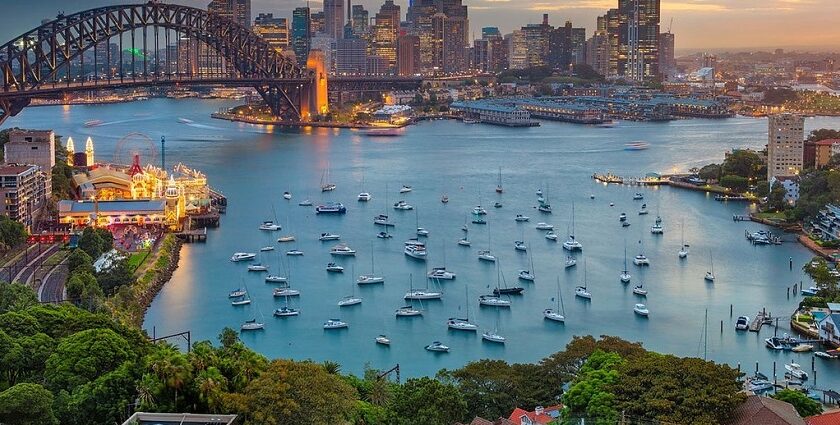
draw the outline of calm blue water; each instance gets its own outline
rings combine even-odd
[[[806,278],[799,268],[812,254],[795,242],[773,247],[753,247],[743,238],[744,230],[759,230],[760,224],[732,222],[732,214],[745,214],[749,207],[740,203],[722,204],[701,193],[665,188],[641,188],[652,214],[638,217],[639,201],[631,200],[636,188],[598,185],[589,177],[595,171],[629,175],[680,170],[720,160],[729,148],[762,148],[766,139],[765,119],[690,120],[667,123],[622,123],[610,129],[546,122],[540,128],[514,129],[440,121],[411,126],[404,137],[372,139],[354,131],[321,129],[297,132],[212,120],[208,113],[228,104],[220,101],[154,100],[139,103],[102,106],[30,108],[7,125],[52,129],[78,141],[93,135],[98,157],[106,161],[136,149],[147,157],[154,144],[119,140],[130,132],[143,132],[153,140],[167,135],[167,164],[183,161],[206,172],[212,184],[228,196],[230,206],[220,229],[211,231],[208,243],[184,246],[179,268],[148,311],[144,327],[161,335],[190,329],[194,340],[214,338],[224,326],[236,327],[256,314],[264,316],[266,330],[241,336],[248,345],[270,357],[340,361],[346,371],[360,372],[366,363],[381,369],[399,363],[404,375],[424,375],[486,357],[530,363],[563,348],[573,335],[614,335],[643,343],[650,349],[686,356],[703,356],[704,311],[708,309],[708,358],[753,370],[756,360],[765,374],[793,359],[810,368],[811,354],[777,353],[765,349],[762,341],[774,331],[766,326],[760,335],[732,330],[738,315],[754,316],[762,307],[781,317],[791,313],[800,297],[786,298],[786,288]],[[273,217],[272,207],[286,234],[296,234],[298,242],[280,246],[278,253],[294,247],[305,251],[304,257],[281,257],[302,297],[292,303],[303,312],[298,318],[276,319],[270,313],[283,302],[274,299],[261,274],[245,272],[246,264],[227,261],[234,251],[256,251],[278,237],[256,229],[260,221]],[[417,207],[420,224],[428,229],[429,267],[444,264],[459,275],[456,281],[443,283],[444,300],[424,303],[424,317],[397,320],[392,313],[401,305],[412,274],[415,287],[425,285],[425,265],[402,255],[403,241],[414,235],[415,213],[394,211],[384,203],[387,184],[389,205],[401,198]],[[517,284],[516,271],[528,266],[528,255],[513,251],[513,240],[527,240],[538,279],[504,311],[478,307],[477,297],[496,285],[496,268],[477,260],[476,251],[492,246],[508,284]],[[534,227],[539,220],[554,224],[563,241],[574,201],[576,212],[576,235],[585,247],[576,268],[563,270],[565,254],[560,244],[548,241]],[[465,312],[465,287],[469,289],[470,316],[484,329],[492,329],[498,320],[500,333],[509,339],[504,347],[482,342],[479,334],[448,332],[445,319]],[[345,275],[328,275],[324,269],[332,242],[318,242],[317,235],[326,231],[342,234],[342,240],[358,251],[357,257],[337,260],[346,267]],[[351,292],[353,274],[370,272],[372,254],[386,285],[356,288],[364,304],[339,310],[335,302]],[[630,258],[638,252],[640,239],[653,265],[642,272],[631,264],[632,283],[625,286],[618,281],[626,242]],[[466,214],[480,201],[488,210],[488,226],[470,225],[471,248],[456,246]],[[350,211],[344,216],[316,216],[312,208],[296,206],[301,199],[342,201]],[[567,319],[565,324],[545,322],[541,310],[552,306],[559,275]],[[387,211],[397,223],[392,240],[377,239],[372,216]],[[648,319],[637,318],[631,309],[638,300],[630,290],[642,279],[649,292],[646,303],[651,312]],[[818,385],[840,383],[837,366],[816,358]],[[227,292],[246,283],[254,301],[251,307],[231,307]],[[535,210],[535,191],[541,187],[549,195],[555,214],[546,217]],[[574,287],[582,283],[585,263],[592,302],[574,298]],[[340,318],[350,323],[349,330],[326,332],[320,327],[327,318]],[[677,258],[682,220],[692,255],[682,262]],[[437,339],[452,347],[449,355],[433,355],[422,348]],[[337,191],[321,195],[319,188],[322,173],[329,168]],[[824,127],[840,128],[840,119],[807,119],[807,130]],[[664,219],[665,235],[655,236],[648,232],[658,211]],[[624,142],[649,141],[649,151],[624,152]],[[703,281],[711,250],[717,279],[713,285]],[[374,336],[385,333],[394,340],[390,349],[374,345]],[[505,193],[499,197],[494,191],[499,166],[503,173]],[[356,203],[356,196],[364,188],[375,197],[369,204]],[[620,228],[618,213],[626,211],[633,226]],[[83,121],[100,118],[106,125],[84,129]],[[279,266],[277,253],[262,258],[276,271]],[[531,216],[531,223],[514,223],[517,212]],[[413,185],[414,192],[398,195],[401,184]],[[288,189],[295,196],[291,202],[280,197]],[[451,198],[446,206],[438,201],[444,192]],[[195,120],[193,124],[178,123],[179,117]],[[491,207],[498,200],[504,208]]]

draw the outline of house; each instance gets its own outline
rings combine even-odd
[[[770,181],[770,187],[773,188],[776,184],[780,184],[784,188],[785,192],[784,200],[790,205],[795,205],[799,198],[799,184],[800,180],[799,176],[773,176]]]
[[[454,425],[512,425],[514,423],[505,418],[499,418],[495,421],[491,421],[480,417],[476,417],[468,424],[457,423]]]
[[[805,422],[809,425],[836,425],[840,424],[840,411],[834,411],[834,412],[819,414],[821,415],[810,416],[805,419]]]
[[[793,406],[786,402],[768,397],[753,395],[747,398],[732,414],[732,420],[728,425],[806,425],[806,422],[799,415]]]
[[[551,423],[560,417],[561,405],[547,407],[537,406],[534,411],[530,412],[520,408],[516,408],[507,419],[515,425],[542,425]]]
[[[819,336],[820,338],[836,346],[840,346],[840,303],[828,303],[828,313],[818,321]]]

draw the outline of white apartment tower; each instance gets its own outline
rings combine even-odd
[[[767,148],[768,154],[768,181],[778,176],[791,176],[798,175],[803,167],[804,137],[804,117],[788,113],[769,116],[768,125],[768,132],[769,136]]]

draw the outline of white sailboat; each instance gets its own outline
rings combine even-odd
[[[446,269],[446,253],[445,244],[442,244],[443,262],[443,266],[439,267],[434,267],[431,271],[427,272],[427,276],[429,279],[444,280],[454,280],[456,277],[456,273],[455,273]]]
[[[681,247],[678,253],[678,258],[682,259],[686,258],[689,253],[689,245],[686,244],[684,238],[684,219],[681,225]]]
[[[468,226],[467,225],[467,220],[465,215],[465,220],[462,229],[464,232],[464,236],[458,241],[458,245],[461,246],[467,247],[471,246],[471,243],[468,238],[469,230]]]
[[[535,282],[535,273],[533,261],[533,257],[531,252],[529,252],[529,270],[519,270],[518,275],[518,279],[530,282]]]
[[[587,268],[585,263],[584,268],[584,282],[582,286],[576,287],[575,291],[575,295],[586,300],[591,300],[592,296],[591,292],[588,291],[587,286]]]
[[[361,189],[361,191],[357,197],[357,201],[360,202],[367,202],[371,200],[372,198],[371,194],[365,190],[365,184],[364,173],[362,176]]]
[[[500,194],[503,193],[502,178],[501,167],[499,167],[498,180],[497,186],[495,190],[496,190],[496,192]]]
[[[466,317],[462,318],[452,317],[447,320],[447,324],[448,328],[453,330],[473,332],[477,331],[478,327],[476,324],[471,322],[469,318],[469,306],[468,291],[468,287],[465,286],[465,295]]]
[[[422,228],[419,224],[419,213],[417,209],[415,209],[416,227],[416,232],[417,236],[423,237],[427,237],[429,235],[429,231],[423,227]]]
[[[639,240],[640,252],[634,257],[633,262],[635,265],[640,266],[647,266],[651,265],[649,260],[644,253],[643,245],[641,240]]]
[[[710,248],[709,252],[710,264],[710,268],[706,273],[704,278],[705,280],[710,282],[714,282],[715,278],[713,262],[712,253]]]
[[[357,277],[356,283],[360,285],[373,284],[377,284],[384,283],[385,279],[384,276],[377,276],[375,273],[375,256],[373,247],[373,243],[371,243],[371,272],[368,274],[362,274]]]
[[[627,269],[627,263],[626,246],[626,242],[625,240],[624,253],[624,268],[620,274],[620,281],[623,283],[629,283],[631,279],[631,275],[629,273]]]
[[[322,192],[332,191],[336,189],[336,185],[330,181],[330,169],[329,164],[327,168],[322,174],[321,181],[321,188]]]
[[[407,300],[426,300],[441,299],[443,294],[439,291],[433,291],[428,289],[428,280],[426,289],[413,289],[413,276],[414,275],[410,274],[410,290],[405,294],[404,299]]]
[[[582,250],[582,245],[575,237],[575,221],[574,206],[574,202],[572,203],[571,224],[571,232],[569,232],[569,238],[563,244],[563,248],[569,251],[577,251]]]
[[[355,295],[355,285],[354,286],[351,281],[351,294],[343,297],[342,299],[338,301],[337,305],[340,307],[346,307],[361,304],[362,302],[362,298]],[[353,267],[351,276],[355,275]]]
[[[259,305],[256,305],[257,315],[253,318],[244,322],[240,327],[241,331],[251,331],[260,330],[264,329],[264,324],[262,321],[262,315],[259,309]],[[246,290],[247,292],[247,286],[245,286]]]
[[[562,303],[562,297],[560,291],[560,280],[558,275],[557,282],[557,291],[556,302],[557,304],[555,309],[548,308],[544,310],[543,314],[545,319],[552,320],[552,321],[561,322],[561,323],[565,321],[565,311],[564,306]],[[551,301],[555,301],[554,299]]]
[[[479,261],[496,262],[496,257],[492,253],[490,249],[491,244],[489,228],[488,226],[488,249],[478,251],[478,257]]]
[[[505,336],[500,335],[498,331],[499,325],[498,316],[498,312],[497,315],[494,328],[492,331],[485,331],[482,335],[482,340],[494,343],[504,344],[506,340]]]

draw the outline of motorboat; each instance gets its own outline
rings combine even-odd
[[[505,300],[500,298],[496,295],[480,295],[479,298],[479,304],[484,306],[495,307],[509,308],[511,306],[511,302],[509,300]]]
[[[449,202],[449,198],[446,194],[442,195],[440,201],[445,204]]]
[[[657,224],[661,224],[663,220],[662,220],[661,216],[657,215],[656,220],[655,218],[655,223]]]
[[[340,239],[340,235],[336,234],[328,233],[321,233],[319,237],[319,241],[329,241],[338,240]]]
[[[282,229],[282,226],[270,220],[266,221],[265,221],[259,226],[259,230],[268,231],[278,231]]]
[[[540,189],[539,189],[535,192],[536,196],[540,197],[543,196],[543,191]]]
[[[409,257],[419,260],[424,261],[426,260],[427,252],[424,245],[420,244],[407,244],[404,249],[404,254]]]
[[[748,378],[746,389],[754,393],[760,393],[769,390],[773,388],[773,383],[767,379],[756,376],[757,377]]]
[[[552,208],[550,204],[544,203],[542,203],[537,207],[538,211],[549,214],[552,213]]]
[[[356,251],[352,249],[345,244],[338,244],[330,249],[330,255],[337,256],[355,256]]]
[[[229,298],[234,298],[243,297],[247,295],[247,291],[241,288],[239,288],[229,292]]]
[[[413,210],[414,207],[403,200],[401,200],[393,204],[393,208],[396,210]]]
[[[249,270],[247,271],[258,272],[264,272],[268,270],[269,266],[258,263],[248,265],[247,269]]]
[[[683,244],[679,251],[678,252],[678,256],[681,260],[682,259],[686,258],[689,252],[689,246],[684,244]]]
[[[590,199],[593,200],[595,199],[595,195],[594,194],[590,194]]]
[[[250,319],[252,320],[245,321],[241,326],[241,330],[244,331],[249,331],[260,330],[264,329],[264,323],[259,322],[258,323],[256,319]]]
[[[570,235],[568,240],[563,243],[563,248],[570,251],[578,251],[582,250],[582,244],[578,241],[577,241],[573,235]]]
[[[554,226],[550,224],[544,222],[540,222],[534,227],[538,230],[553,230],[554,228]]]
[[[238,252],[239,253],[234,253],[230,260],[230,261],[234,262],[249,261],[253,260],[256,258],[256,254],[252,253],[248,253]]]
[[[287,256],[302,256],[304,255],[303,251],[296,249],[291,249],[293,250],[288,250],[286,253]]]
[[[591,300],[592,296],[590,292],[588,291],[586,287],[582,286],[579,286],[575,288],[575,296],[579,297],[584,299]]]
[[[788,340],[788,338],[780,338],[775,336],[771,337],[765,339],[765,343],[768,348],[775,350],[781,350],[790,349],[792,345]]]
[[[301,291],[287,287],[280,288],[273,288],[273,297],[286,297],[299,296]]]
[[[623,213],[623,212],[619,214],[619,219],[621,222],[625,222],[627,218],[627,217],[626,213]]]
[[[389,233],[383,231],[378,233],[377,234],[377,238],[386,239],[394,237]]]
[[[487,212],[484,208],[479,205],[473,208],[473,214],[476,215],[486,215],[487,213]]]
[[[638,266],[649,266],[650,262],[648,258],[642,253],[636,255],[633,260],[633,263]]]
[[[443,294],[441,292],[425,290],[426,289],[412,289],[404,295],[404,300],[424,300],[441,299]]]
[[[555,232],[551,231],[549,231],[545,233],[544,237],[549,240],[557,242],[556,241],[558,240],[558,236]]]
[[[477,215],[476,217],[475,215],[471,221],[474,224],[478,224],[482,225],[487,224],[487,221],[483,218],[482,217]]]
[[[516,241],[515,240],[514,245],[515,250],[520,251],[527,251],[527,247],[524,241]]]
[[[434,341],[434,342],[424,347],[427,351],[438,352],[449,352],[450,348],[447,346],[438,341]]]
[[[749,317],[747,316],[739,316],[736,321],[735,328],[737,330],[748,330],[749,326]]]
[[[518,222],[528,222],[530,218],[521,214],[517,214],[515,218],[515,221]]]
[[[649,214],[648,209],[647,211],[646,207],[644,203],[642,207],[638,212],[638,215],[645,215]]]
[[[454,280],[456,277],[456,273],[449,271],[444,267],[434,267],[431,271],[427,273],[427,277],[431,279],[448,280]]]
[[[495,202],[494,204],[494,208],[502,208],[503,206],[504,205],[500,202]]]
[[[340,307],[346,307],[361,304],[362,302],[362,298],[354,296],[345,296],[336,304]]]
[[[813,345],[809,344],[803,344],[805,343],[797,345],[791,349],[791,351],[796,352],[806,352],[811,351],[814,347]]]
[[[633,197],[633,200],[642,200],[644,197],[642,193],[636,192]]]
[[[339,319],[330,319],[325,322],[324,321],[323,328],[326,329],[338,329],[347,328],[349,324]]]
[[[313,205],[312,201],[308,199],[306,199],[301,201],[297,204],[300,206],[308,207]]]
[[[273,246],[265,246],[259,249],[261,250],[259,251],[263,252],[274,251],[275,249],[275,247]]]
[[[395,225],[396,224],[390,222],[389,220],[389,216],[384,214],[380,214],[374,217],[374,224],[388,227],[386,226],[394,227]]]
[[[644,287],[641,284],[636,286],[633,289],[633,293],[637,295],[646,297],[646,296],[648,293],[648,291],[642,288]]]
[[[798,363],[791,362],[791,363],[783,365],[786,371],[786,375],[790,375],[792,377],[803,381],[808,379],[808,374],[801,367]]]
[[[646,142],[632,142],[630,143],[626,143],[624,149],[624,150],[629,151],[635,151],[648,149],[650,145]]]
[[[336,202],[329,202],[322,205],[317,206],[315,209],[316,214],[346,214],[346,208],[343,204]]]
[[[289,280],[285,277],[277,275],[267,275],[264,279],[266,283],[285,283]]]
[[[527,270],[520,270],[518,274],[518,278],[522,280],[529,281],[533,282],[535,280],[535,276],[534,275],[531,271]]]
[[[277,239],[277,242],[282,243],[294,242],[296,240],[295,236],[291,235],[285,235],[287,236],[283,236]]]
[[[376,343],[381,345],[388,346],[391,344],[391,340],[385,335],[380,335],[374,339]]]
[[[287,200],[291,200],[292,196],[290,192],[287,191],[283,193],[283,198]]]
[[[649,315],[649,311],[647,307],[643,304],[640,303],[635,305],[633,309],[634,313],[640,316],[646,317]]]
[[[279,317],[284,317],[297,316],[299,315],[299,311],[297,309],[291,308],[287,306],[284,306],[274,310],[273,315]]]
[[[652,234],[662,234],[664,233],[664,229],[662,225],[658,223],[656,223],[652,225],[651,230],[650,230]]]
[[[494,329],[493,331],[487,331],[482,334],[482,339],[485,341],[504,344],[506,340],[506,338],[498,334]]]
[[[481,261],[496,262],[496,257],[492,254],[490,250],[480,250],[478,253],[478,259]]]
[[[402,193],[407,193],[412,191],[413,189],[411,186],[407,185],[403,185],[400,190],[399,192]]]
[[[385,279],[384,277],[371,274],[365,274],[358,276],[357,281],[356,279],[357,284],[361,285],[374,284],[379,284],[384,283]]]
[[[629,283],[631,279],[631,275],[625,270],[620,273],[620,281],[623,283]]]
[[[447,322],[448,328],[453,330],[470,331],[477,331],[478,327],[476,324],[472,323],[467,319],[454,318],[450,318]]]
[[[84,122],[84,127],[96,127],[101,125],[105,122],[102,120],[97,120],[99,119],[95,120],[89,120]],[[185,123],[191,123],[194,121],[183,118],[179,118],[178,122]]]
[[[429,235],[429,231],[426,229],[422,227],[417,227],[416,232],[417,235],[419,236],[426,237]]]
[[[394,314],[398,317],[407,317],[422,316],[422,311],[411,306],[412,305],[407,305],[397,309]]]
[[[567,256],[565,263],[565,268],[570,268],[576,266],[577,262],[575,258],[570,256]]]
[[[801,289],[801,295],[806,296],[817,296],[818,292],[819,292],[819,288],[815,286],[812,286],[806,289]]]
[[[335,190],[337,186],[334,184],[329,183],[331,184],[326,184],[321,186],[321,188],[322,192],[326,192],[333,191]]]
[[[831,354],[827,352],[822,351],[818,351],[813,354],[818,357],[828,359],[835,359],[839,356]]]
[[[471,246],[471,242],[467,239],[466,238],[462,238],[458,241],[458,245],[467,247]]]
[[[238,306],[247,305],[251,303],[251,302],[250,298],[239,298],[241,299],[236,299],[232,301],[231,300],[231,305],[234,306]]]
[[[704,277],[704,280],[711,282],[714,282],[715,278],[715,276],[711,271],[707,271]]]
[[[367,202],[371,200],[372,198],[371,194],[367,192],[361,192],[357,197],[357,201],[362,202]]]
[[[327,264],[326,269],[327,272],[338,273],[343,273],[344,269],[342,266],[338,265],[335,263],[331,262]]]

